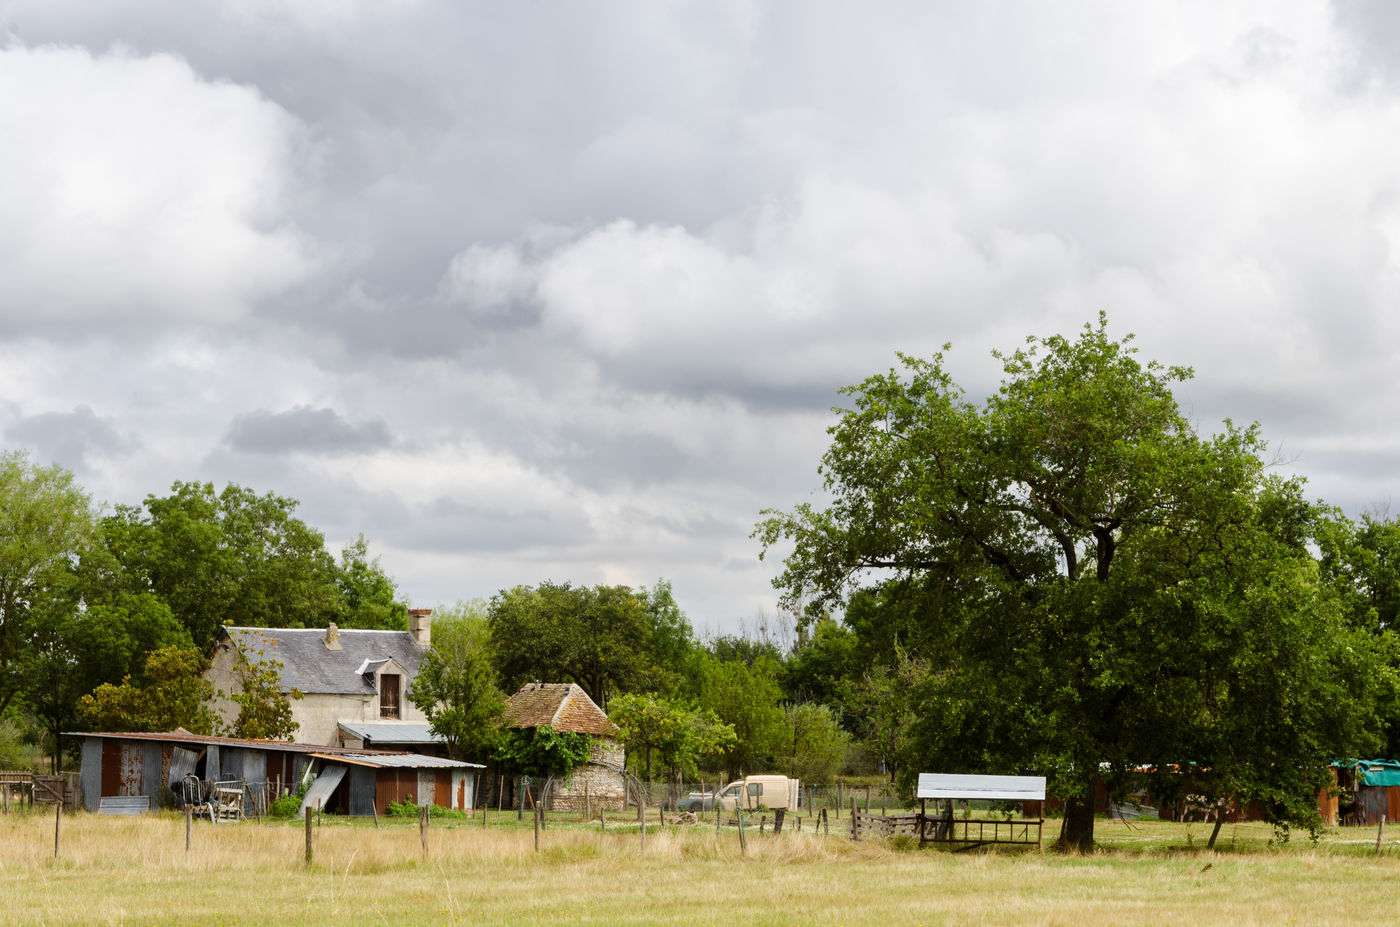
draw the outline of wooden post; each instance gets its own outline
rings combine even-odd
[[[747,856],[747,844],[745,824],[745,819],[742,807],[738,807],[736,810],[738,821],[738,826],[741,849],[741,854]]]
[[[542,810],[537,803],[533,808],[534,840],[534,848],[537,853],[540,849],[540,837]]]
[[[305,864],[309,866],[312,862],[313,856],[313,811],[309,806],[305,810]]]
[[[605,808],[600,808],[600,813],[599,817],[600,823],[600,832],[605,832],[606,828],[605,817]]]
[[[5,783],[3,789],[3,800],[4,812],[7,816],[9,812],[9,803],[10,787],[8,783]]]
[[[785,809],[779,808],[774,810],[775,818],[775,835],[780,835],[782,831],[783,823],[785,815]]]
[[[887,816],[888,813],[887,808],[888,793],[886,789],[882,788],[882,793],[881,812],[882,816]]]
[[[489,803],[483,801],[481,808],[481,824],[483,829],[486,829],[487,823],[487,815],[489,807]]]
[[[719,835],[721,826],[722,808],[716,797],[715,804],[715,832],[717,836]]]
[[[371,806],[375,829],[380,830],[380,825],[377,813],[377,807],[372,796],[371,802]]]
[[[498,812],[502,811],[502,807],[504,784],[503,774],[498,774],[498,787],[497,791],[498,807]]]
[[[1387,812],[1382,811],[1379,817],[1379,821],[1375,848],[1377,853],[1381,852],[1384,827],[1386,822]]]
[[[760,835],[764,834],[766,830],[766,814],[760,816]]]
[[[859,840],[857,820],[856,816],[857,810],[857,802],[856,798],[853,794],[850,798],[850,812],[852,836],[854,840]]]
[[[527,794],[525,786],[525,777],[521,776],[519,782],[517,808],[517,821],[523,820],[524,801]]]
[[[647,826],[647,822],[645,810],[645,798],[639,794],[638,809],[638,817],[640,824],[640,843],[642,851],[645,852]]]
[[[659,806],[658,811],[659,832],[664,832],[665,823],[664,818],[664,809]]]
[[[427,832],[429,824],[429,813],[427,805],[421,805],[419,810],[420,839],[424,858],[428,857],[428,843]]]
[[[867,815],[870,811],[871,791],[871,788],[868,784],[865,788],[865,803],[864,810]]]
[[[58,858],[60,850],[60,832],[62,808],[62,801],[60,800],[55,806],[56,815],[55,816],[54,843],[54,857]]]
[[[185,808],[186,827],[185,830],[185,848],[187,857],[191,852],[192,824],[193,810],[191,806],[187,804]]]

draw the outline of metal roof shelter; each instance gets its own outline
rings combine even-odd
[[[961,818],[955,816],[953,801],[978,801],[1043,802],[1046,794],[1046,777],[1035,776],[973,775],[920,773],[916,793],[921,805],[916,824],[920,843],[931,842],[953,845],[962,850],[989,844],[1041,845],[1043,816],[1033,819],[1013,819],[988,816],[972,818],[970,806]],[[929,816],[925,805],[930,798],[944,804],[942,814]],[[1036,830],[1036,839],[1032,842],[1028,836],[1031,828]]]
[[[440,748],[443,744],[442,739],[433,734],[428,723],[396,721],[339,721],[338,725],[342,744],[352,741],[357,742],[367,748],[388,749],[392,747],[429,747]]]

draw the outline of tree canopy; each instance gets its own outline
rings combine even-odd
[[[438,610],[433,626],[432,647],[424,657],[407,697],[426,714],[433,733],[443,739],[451,756],[457,759],[477,761],[490,756],[499,746],[505,729],[502,714],[505,698],[498,688],[491,662],[490,631],[484,615],[484,606],[478,601]]]
[[[1066,839],[1072,846],[1092,843],[1094,780],[1120,795],[1143,765],[1164,771],[1214,768],[1232,797],[1265,801],[1280,820],[1306,820],[1331,758],[1361,750],[1374,713],[1375,640],[1351,632],[1318,586],[1309,547],[1319,510],[1304,500],[1299,483],[1266,474],[1259,428],[1225,424],[1215,436],[1200,436],[1181,413],[1171,389],[1191,371],[1138,360],[1128,340],[1114,341],[1102,316],[1077,337],[1028,338],[1027,347],[1000,355],[1006,378],[984,403],[971,402],[946,371],[942,353],[927,360],[900,355],[903,366],[844,390],[853,407],[841,410],[820,468],[831,504],[767,512],[757,531],[767,549],[787,538],[794,545],[778,583],[791,603],[803,597],[811,610],[838,606],[859,589],[894,582],[918,589],[917,635],[932,666],[917,695],[919,716],[911,752],[925,768],[947,771],[1045,772],[1068,801]],[[1271,747],[1247,719],[1268,719],[1279,738]]]

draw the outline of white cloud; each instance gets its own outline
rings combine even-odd
[[[203,80],[180,58],[164,54],[140,56],[119,48],[97,56],[82,48],[10,46],[0,49],[0,135],[10,141],[0,148],[0,170],[5,192],[0,207],[0,318],[8,330],[47,329],[82,322],[110,330],[176,318],[227,322],[244,316],[261,300],[303,279],[310,269],[306,247],[288,221],[283,202],[294,161],[297,129],[294,120],[249,88]]]

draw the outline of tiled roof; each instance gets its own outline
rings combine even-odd
[[[391,658],[402,667],[409,681],[415,676],[426,650],[417,644],[407,631],[344,629],[338,632],[339,650],[327,649],[325,643],[326,629],[292,629],[227,627],[223,629],[251,661],[261,653],[261,659],[280,661],[280,683],[288,690],[295,688],[305,693],[371,695],[376,693],[372,675],[373,665]],[[371,670],[371,676],[364,675],[366,668]]]
[[[558,731],[568,731],[604,736],[617,736],[618,729],[582,688],[572,683],[528,683],[509,698],[505,704],[504,715],[512,727],[521,728],[538,727],[547,725]]]

